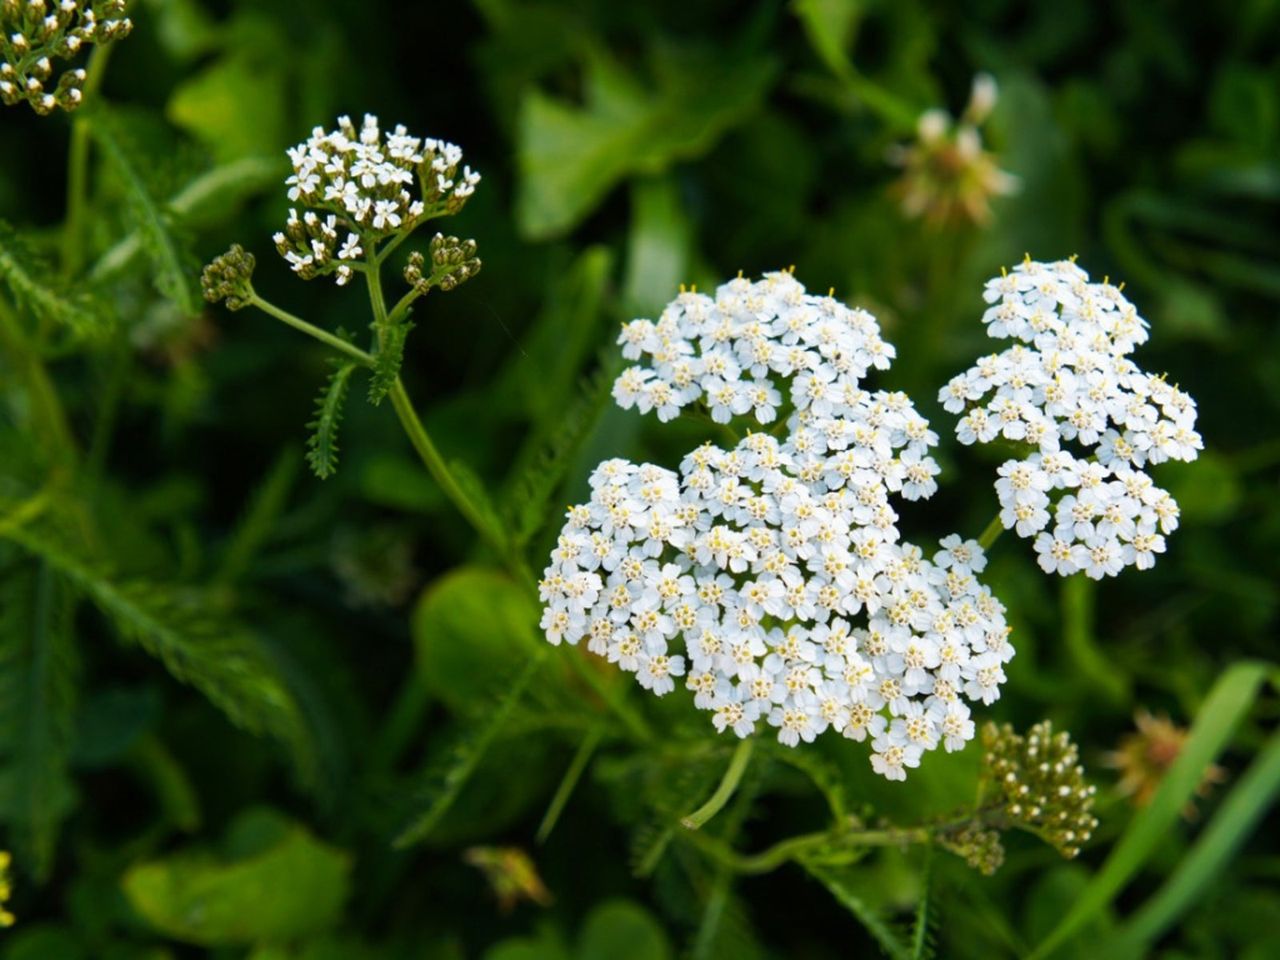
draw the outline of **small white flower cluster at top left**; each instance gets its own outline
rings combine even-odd
[[[375,116],[366,115],[358,131],[347,116],[339,118],[337,129],[328,133],[318,126],[307,141],[287,151],[294,171],[287,180],[289,199],[310,207],[301,214],[292,207],[285,229],[273,236],[278,250],[294,271],[305,279],[332,273],[338,285],[345,285],[353,275],[352,263],[366,257],[380,240],[411,230],[425,219],[458,212],[475,190],[481,175],[462,165],[462,151],[456,145],[435,139],[410,136],[403,125],[384,135]]]
[[[829,729],[858,740],[871,737],[873,769],[890,779],[902,779],[928,749],[958,749],[975,734],[967,699],[995,700],[1012,652],[1002,606],[976,578],[986,561],[977,543],[950,536],[931,560],[900,537],[890,493],[917,500],[934,492],[937,466],[927,452],[938,440],[905,394],[867,391],[858,384],[871,366],[886,366],[892,354],[869,313],[850,309],[832,298],[811,296],[789,273],[774,273],[755,283],[739,279],[722,286],[714,297],[683,293],[658,319],[627,324],[621,337],[626,355],[650,361],[620,376],[614,390],[623,407],[634,403],[664,419],[701,399],[719,421],[743,412],[767,424],[785,403],[791,410],[782,439],[754,432],[727,451],[708,443],[687,454],[678,473],[652,465],[608,460],[591,475],[591,502],[572,508],[540,585],[545,635],[554,643],[587,640],[588,648],[614,662],[660,696],[681,676],[717,728],[748,737],[763,719],[792,747]]]

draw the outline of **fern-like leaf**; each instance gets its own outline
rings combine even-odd
[[[66,290],[66,284],[56,279],[50,267],[29,246],[16,230],[5,221],[0,221],[0,282],[6,286],[17,303],[44,321],[65,327],[78,336],[88,339],[102,336],[111,330],[110,315],[94,298],[83,292]]]
[[[401,830],[394,842],[395,848],[404,849],[425,839],[450,809],[507,722],[544,658],[545,650],[541,649],[532,655],[520,673],[510,682],[502,686],[502,691],[497,700],[484,710],[477,722],[466,727],[449,749],[444,752],[441,761],[431,766],[424,775],[424,787],[421,793],[423,811]]]
[[[549,435],[536,437],[522,453],[513,472],[516,479],[509,484],[508,511],[517,544],[524,546],[536,535],[548,519],[548,504],[562,484],[575,456],[590,435],[608,398],[616,371],[611,361],[606,360],[582,383],[575,401],[570,405]]]
[[[0,808],[13,833],[17,855],[38,882],[46,881],[53,866],[60,824],[72,805],[73,794],[68,772],[68,756],[72,734],[77,685],[76,658],[71,628],[72,599],[70,591],[46,563],[5,571],[0,599],[0,754],[3,758],[2,779],[6,794]]]
[[[406,340],[414,325],[407,320],[385,330],[377,356],[367,395],[368,401],[375,406],[380,404],[390,392],[399,376],[403,364]]]
[[[327,479],[336,472],[338,463],[338,432],[344,413],[346,399],[351,377],[358,366],[353,362],[339,364],[317,398],[314,419],[306,425],[311,432],[307,442],[308,450],[307,459],[315,475],[321,479]]]
[[[852,914],[874,939],[884,954],[892,960],[910,960],[911,954],[887,921],[858,895],[841,871],[803,859],[800,863],[811,875],[825,886],[837,902]]]
[[[265,733],[282,742],[289,750],[302,780],[311,782],[316,766],[314,747],[295,698],[275,664],[256,637],[212,608],[197,591],[152,581],[120,578],[51,530],[29,525],[2,530],[3,536],[50,566],[93,604],[124,642],[135,644],[162,663],[174,677],[198,690],[235,724],[253,733]]]
[[[90,121],[90,128],[127,199],[142,247],[151,261],[156,289],[176,305],[185,315],[192,316],[200,312],[201,304],[195,282],[199,269],[199,262],[176,230],[173,216],[166,201],[159,198],[153,188],[147,173],[151,165],[135,144],[127,125],[121,117],[99,103],[95,106]]]

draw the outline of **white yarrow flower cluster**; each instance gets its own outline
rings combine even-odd
[[[621,374],[614,389],[619,401],[669,419],[683,407],[702,402],[720,422],[746,414],[765,424],[789,408],[785,438],[753,432],[729,451],[707,443],[686,455],[678,473],[655,465],[606,460],[592,473],[590,503],[572,507],[540,586],[545,634],[552,643],[587,641],[588,649],[636,674],[641,685],[662,696],[681,678],[717,728],[748,737],[761,721],[777,729],[778,741],[793,746],[829,729],[872,744],[874,770],[891,779],[902,779],[928,749],[959,749],[975,734],[967,700],[994,701],[1012,652],[1002,606],[976,578],[986,561],[976,542],[949,536],[931,559],[900,537],[890,493],[913,499],[930,496],[938,468],[927,452],[938,440],[904,393],[868,392],[858,384],[871,366],[886,367],[893,349],[882,341],[874,318],[828,297],[809,296],[789,273],[774,273],[755,283],[740,278],[720,287],[714,298],[687,292],[670,304],[657,323],[639,321],[626,325],[621,338],[626,356],[650,360]]]
[[[1127,564],[1146,570],[1165,549],[1165,536],[1178,527],[1179,507],[1168,492],[1156,486],[1144,468],[1167,460],[1193,461],[1202,447],[1193,399],[1175,386],[1138,368],[1128,355],[1147,338],[1147,325],[1117,286],[1088,282],[1088,275],[1072,261],[1041,263],[1028,260],[986,284],[984,321],[992,337],[1020,341],[1001,353],[986,356],[943,388],[939,400],[949,412],[962,413],[956,435],[965,444],[1003,439],[1026,443],[1034,449],[1026,456],[1003,463],[996,484],[1004,527],[1034,540],[1040,566],[1047,572],[1068,575],[1080,571],[1095,579],[1118,574]]]
[[[347,116],[339,118],[337,130],[328,133],[318,126],[307,141],[287,151],[294,170],[287,180],[289,199],[309,207],[301,214],[291,208],[285,230],[274,235],[278,252],[303,279],[334,273],[337,284],[344,285],[381,240],[408,233],[425,220],[458,212],[475,190],[481,176],[462,164],[462,151],[455,144],[410,136],[403,125],[384,135],[375,116],[366,115],[358,131]]]

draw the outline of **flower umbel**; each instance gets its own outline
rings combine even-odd
[[[939,398],[948,412],[963,413],[956,435],[965,444],[1003,439],[1029,445],[1030,453],[1002,464],[996,484],[1003,526],[1034,540],[1042,569],[1065,576],[1081,570],[1094,579],[1116,575],[1127,565],[1148,569],[1165,549],[1165,537],[1178,526],[1179,508],[1170,494],[1156,486],[1144,467],[1168,460],[1193,461],[1202,447],[1193,399],[1163,378],[1143,372],[1127,355],[1147,339],[1147,324],[1117,286],[1093,283],[1073,261],[1042,263],[1028,260],[986,284],[985,300],[990,304],[982,319],[992,337],[1021,341],[999,354],[988,355],[943,387]]]
[[[25,100],[38,114],[46,115],[57,109],[71,111],[81,104],[86,73],[81,68],[59,71],[55,61],[72,59],[89,45],[107,43],[125,37],[132,29],[132,23],[125,15],[125,0],[0,0],[0,101],[8,106]]]
[[[339,286],[349,282],[356,268],[379,253],[379,244],[408,234],[425,220],[460,212],[481,178],[462,163],[462,150],[442,140],[410,136],[403,125],[384,135],[375,116],[366,115],[358,131],[348,117],[339,118],[337,130],[327,132],[317,127],[308,140],[287,151],[294,171],[287,181],[289,199],[305,206],[302,212],[292,208],[284,231],[274,234],[277,250],[303,279],[333,274]]]
[[[892,354],[871,314],[808,293],[789,273],[779,271],[755,283],[740,278],[721,286],[714,297],[684,292],[656,321],[636,320],[623,328],[624,357],[650,361],[622,372],[614,388],[618,403],[670,420],[683,408],[698,404],[720,423],[748,414],[764,425],[789,408],[784,439],[753,432],[729,451],[707,443],[686,455],[677,473],[655,465],[609,459],[594,471],[591,502],[572,508],[540,587],[545,607],[542,624],[550,642],[588,640],[588,648],[636,675],[641,685],[662,696],[680,676],[717,728],[748,737],[763,718],[789,746],[832,728],[855,740],[872,739],[874,770],[891,779],[902,779],[928,749],[958,750],[974,735],[967,699],[995,700],[1012,652],[1002,606],[976,578],[986,561],[976,542],[948,536],[930,561],[920,548],[901,540],[890,493],[912,500],[932,495],[937,467],[927,451],[938,439],[904,393],[869,392],[858,385],[871,367],[887,367]]]

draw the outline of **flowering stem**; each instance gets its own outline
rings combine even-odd
[[[998,538],[1005,528],[999,514],[997,514],[987,526],[980,535],[978,539],[978,544],[984,551],[989,549]]]
[[[720,783],[710,798],[698,809],[681,820],[682,825],[689,830],[697,830],[718,813],[734,794],[749,764],[754,748],[754,738],[748,737],[739,741],[728,767]]]
[[[836,848],[848,852],[864,847],[907,845],[928,842],[933,836],[933,828],[918,827],[850,832],[828,831],[801,835],[784,840],[756,854],[739,853],[721,840],[699,833],[685,834],[712,859],[738,873],[749,874],[767,873],[790,861],[825,848]]]
[[[344,340],[280,308],[260,297],[256,292],[250,290],[249,302],[269,315],[341,352],[367,367],[372,367],[375,363],[373,356]]]

